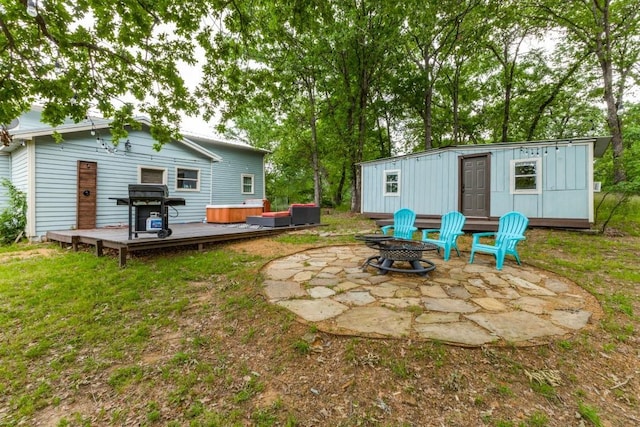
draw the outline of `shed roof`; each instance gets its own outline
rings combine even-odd
[[[594,143],[594,157],[602,157],[608,146],[612,138],[611,136],[599,136],[597,137],[584,137],[546,140],[513,142],[504,142],[485,144],[461,145],[455,145],[427,150],[409,154],[378,159],[360,162],[359,164],[368,164],[387,161],[391,159],[396,159],[409,158],[439,153],[443,151],[455,151],[476,150],[482,147],[489,149],[508,149],[524,147],[548,147],[573,143]]]

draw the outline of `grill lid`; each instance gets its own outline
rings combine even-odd
[[[129,184],[128,186],[129,198],[138,200],[145,199],[160,199],[168,197],[168,188],[166,185],[152,184]]]

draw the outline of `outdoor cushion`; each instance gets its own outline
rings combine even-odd
[[[275,212],[266,212],[262,213],[262,216],[265,217],[285,217],[290,215],[290,212],[288,211],[277,211]]]

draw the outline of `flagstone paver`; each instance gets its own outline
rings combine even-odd
[[[465,346],[500,345],[534,345],[565,338],[590,325],[602,316],[602,309],[595,298],[572,281],[549,272],[507,261],[502,271],[497,271],[489,258],[468,265],[466,254],[460,257],[453,256],[447,263],[433,253],[436,269],[425,276],[392,272],[382,276],[372,266],[362,270],[363,261],[377,252],[363,245],[342,245],[308,250],[272,261],[263,268],[264,278],[263,289],[266,299],[295,313],[301,320],[314,323],[319,330],[344,335],[435,340]]]
[[[336,319],[336,325],[343,330],[349,330],[383,336],[400,337],[409,335],[411,322],[411,314],[407,312],[403,312],[382,307],[359,307],[346,311]]]

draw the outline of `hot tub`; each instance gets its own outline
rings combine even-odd
[[[206,218],[208,223],[245,223],[247,216],[252,216],[261,215],[263,212],[263,208],[262,204],[230,204],[226,205],[206,205]]]

